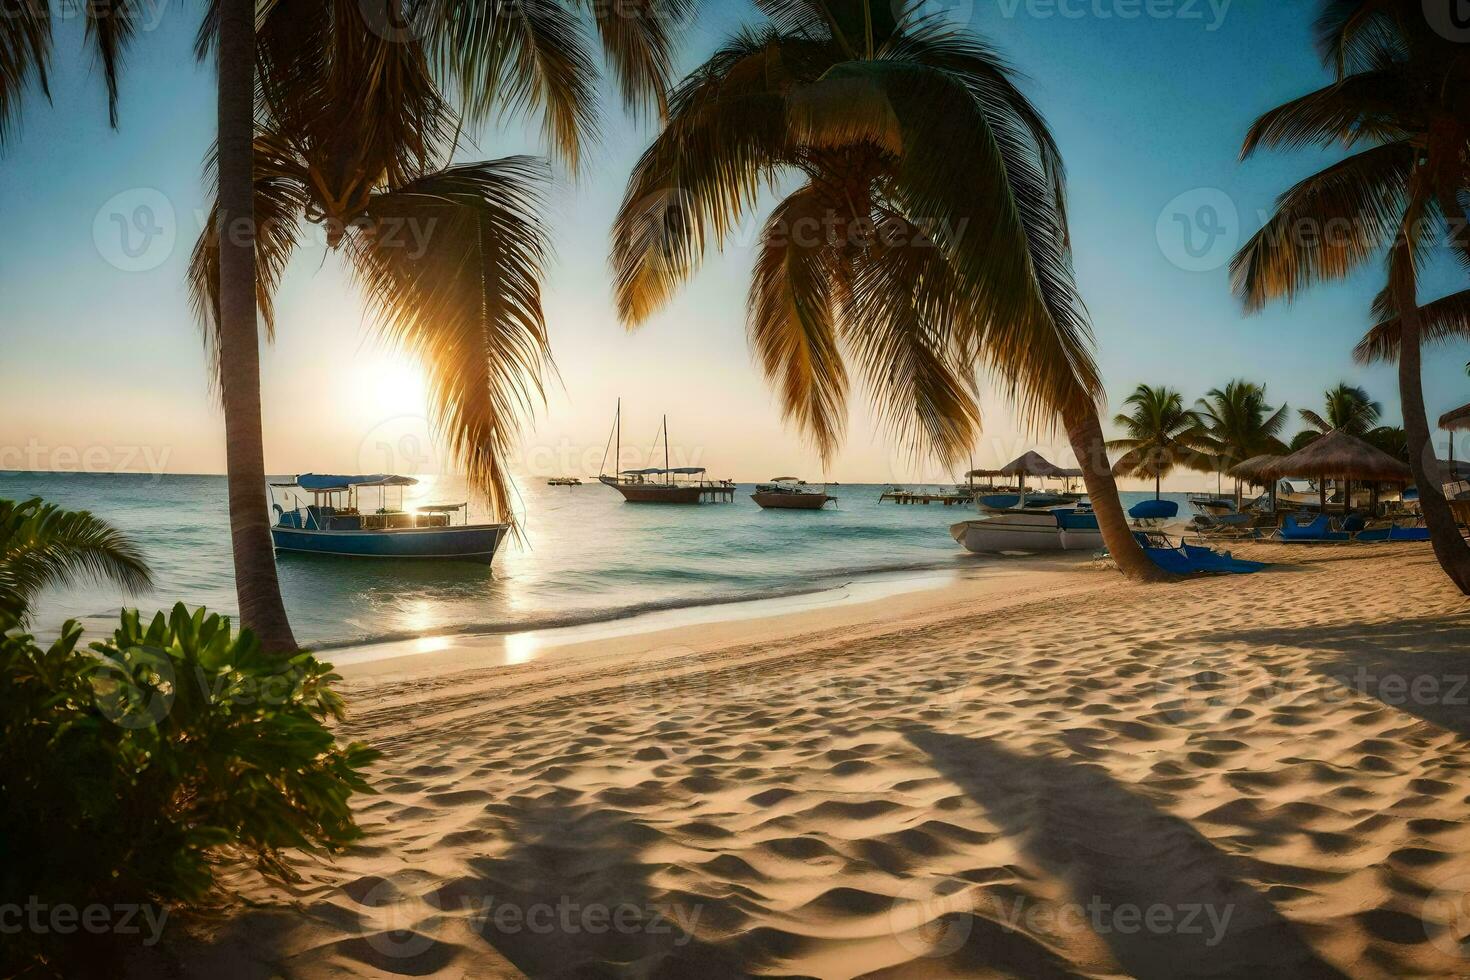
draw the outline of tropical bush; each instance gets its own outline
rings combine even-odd
[[[325,722],[343,715],[331,667],[304,653],[288,659],[266,655],[248,629],[233,635],[229,619],[179,605],[145,623],[136,611],[124,611],[113,637],[80,650],[81,628],[71,621],[48,648],[22,630],[14,613],[0,612],[0,907],[72,908],[73,930],[23,928],[0,937],[0,976],[20,972],[73,972],[143,936],[135,931],[79,928],[76,917],[89,908],[156,910],[213,899],[219,869],[247,864],[274,878],[291,880],[285,849],[335,853],[361,837],[348,805],[353,792],[370,792],[361,771],[377,754],[362,744],[339,745]]]

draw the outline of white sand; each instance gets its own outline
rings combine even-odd
[[[205,939],[184,949],[186,974],[206,976],[740,976],[1325,976],[1470,975],[1470,820],[1470,610],[1419,545],[1310,550],[1260,546],[1253,555],[1297,562],[1261,575],[1139,587],[1085,565],[1021,566],[887,599],[549,647],[487,636],[444,641],[440,652],[388,658],[371,650],[345,672],[353,718],[343,734],[370,741],[387,753],[359,810],[369,841],[334,864],[304,864],[306,880],[288,894],[238,879],[253,906],[192,928]]]

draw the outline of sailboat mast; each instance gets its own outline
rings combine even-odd
[[[620,458],[620,427],[621,399],[618,398],[615,413],[615,434],[616,444],[614,462],[614,478],[616,483],[621,479]]]
[[[665,459],[666,482],[672,482],[672,473],[668,472],[670,465],[669,440],[667,425],[667,414],[663,415],[663,430],[665,446]]]

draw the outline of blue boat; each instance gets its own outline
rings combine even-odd
[[[468,524],[466,503],[430,505],[407,510],[403,507],[404,488],[418,483],[414,478],[389,474],[351,475],[303,474],[290,483],[271,483],[272,506],[277,522],[270,528],[276,551],[352,557],[454,560],[490,563],[509,528],[509,524]],[[360,490],[378,489],[378,508],[365,512],[359,504]],[[294,507],[287,509],[276,501],[276,490],[281,490]],[[394,487],[398,492],[395,508],[387,498]],[[455,514],[461,514],[461,523],[453,523]]]

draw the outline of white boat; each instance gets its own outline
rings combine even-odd
[[[1099,549],[1103,546],[1095,515],[1089,511],[1080,510],[1016,511],[992,514],[980,520],[960,522],[950,527],[951,537],[968,551],[983,554],[1007,552],[1032,552]]]

